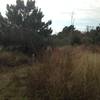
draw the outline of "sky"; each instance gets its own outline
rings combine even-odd
[[[94,27],[98,25],[99,25],[100,21],[100,0],[35,0],[36,2],[36,7],[37,5],[39,9],[40,7],[44,15],[44,19],[43,20],[45,21],[52,20],[52,24],[51,26],[53,30],[53,33],[58,33],[56,32],[62,31],[62,29],[66,26],[72,25],[71,24],[71,17],[73,14],[73,18],[74,24],[77,30],[78,29],[82,31],[85,31],[86,29],[87,24],[89,26],[94,26]],[[5,15],[6,9],[6,4],[15,4],[16,2],[16,0],[0,0],[0,12],[4,15]],[[25,0],[23,1],[28,1],[26,0]]]

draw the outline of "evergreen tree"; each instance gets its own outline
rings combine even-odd
[[[51,21],[49,21],[46,23],[42,21],[42,20],[44,16],[40,8],[39,10],[38,7],[35,6],[35,1],[29,0],[28,0],[26,4],[25,4],[23,0],[17,0],[16,3],[16,5],[7,5],[7,11],[6,15],[7,17],[7,21],[10,26],[10,34],[9,32],[11,44],[14,48],[18,48],[18,49],[23,51],[23,52],[31,54],[33,53],[37,54],[38,53],[44,49],[48,46],[50,42],[50,36],[51,38],[52,29],[48,26],[51,25]]]

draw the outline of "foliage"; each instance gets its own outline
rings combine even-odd
[[[87,32],[84,36],[84,43],[91,44],[95,44],[96,45],[100,44],[100,26],[97,26],[96,29],[93,29],[89,31],[91,32]]]
[[[72,25],[68,26],[65,26],[62,31],[57,34],[58,35],[53,35],[52,37],[52,41],[55,46],[59,46],[70,45],[82,45],[80,44],[89,45],[99,45],[100,43],[100,26],[98,26],[94,29],[92,29],[89,31],[82,33],[81,31],[74,29],[76,28]]]
[[[68,45],[81,44],[81,39],[82,35],[80,31],[76,30],[74,26],[72,25],[68,26],[65,26],[62,31],[58,33],[55,37],[53,36],[54,37],[53,41],[55,45],[61,45],[59,46],[63,45],[61,46],[65,45]]]
[[[7,5],[7,10],[6,15],[7,17],[5,21],[5,18],[1,16],[0,18],[1,22],[1,34],[3,34],[3,36],[1,36],[2,40],[1,39],[2,44],[5,48],[9,48],[13,50],[17,50],[30,54],[34,53],[36,54],[40,52],[41,50],[46,48],[50,43],[50,38],[52,31],[52,29],[48,26],[51,25],[51,21],[49,21],[46,23],[42,21],[42,20],[44,16],[40,8],[39,10],[38,7],[35,6],[35,1],[29,0],[27,1],[26,5],[25,5],[23,0],[17,0],[16,3],[16,5]]]

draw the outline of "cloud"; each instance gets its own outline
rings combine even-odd
[[[52,26],[54,30],[54,32],[58,32],[58,31],[62,30],[62,28],[66,25],[70,25],[71,21],[71,14],[73,10],[74,14],[75,24],[77,28],[82,27],[83,30],[83,26],[85,28],[87,24],[93,25],[97,25],[97,22],[99,25],[100,19],[100,0],[36,0],[36,6],[37,6],[42,9],[44,16],[45,14],[44,20],[46,21],[51,19],[53,23]],[[0,0],[0,10],[3,14],[3,16],[6,10],[6,5],[7,3],[11,4],[15,4],[16,2],[16,0]],[[26,1],[28,0],[24,0]]]

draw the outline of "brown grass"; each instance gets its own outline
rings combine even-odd
[[[6,90],[5,93],[3,93],[3,95],[1,91],[2,96],[5,94],[6,95],[11,96],[12,94],[16,96],[17,100],[19,100],[18,96],[21,98],[20,100],[100,100],[100,73],[100,56],[99,52],[94,52],[90,49],[86,47],[86,48],[83,46],[78,47],[74,47],[68,46],[69,47],[57,48],[51,53],[50,52],[43,55],[41,62],[37,62],[32,64],[32,66],[26,66],[26,65],[18,69],[19,68],[14,69],[13,73],[11,74],[8,73],[9,80],[12,80],[12,85],[10,85],[10,87],[12,89],[4,89]],[[14,99],[16,98],[12,97],[8,100],[16,100]],[[10,93],[6,93],[7,90]],[[13,89],[13,93],[11,92],[12,90],[10,90]]]
[[[20,65],[29,63],[29,57],[21,53],[14,52],[6,51],[0,51],[0,67],[4,66],[2,67],[6,66],[4,67],[10,67],[19,66]]]

